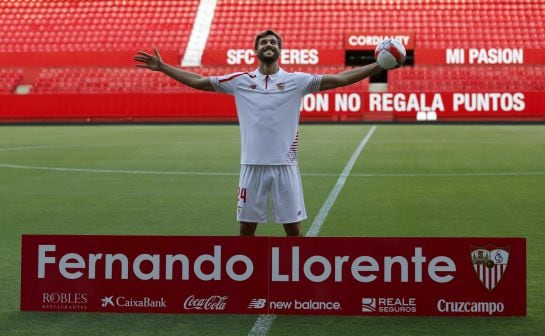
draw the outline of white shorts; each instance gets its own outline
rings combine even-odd
[[[269,195],[271,195],[273,211],[273,220],[277,223],[285,224],[299,222],[307,218],[303,195],[302,184],[298,168],[296,165],[242,165],[241,168],[238,192],[238,199],[237,220],[245,222],[266,223],[269,221]]]

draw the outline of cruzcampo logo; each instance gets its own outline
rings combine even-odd
[[[471,260],[477,276],[486,289],[493,291],[502,279],[507,268],[509,260],[509,247],[498,248],[492,245],[489,245],[484,247],[479,247],[471,246]]]

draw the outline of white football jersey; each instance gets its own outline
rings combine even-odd
[[[302,97],[309,93],[319,91],[322,76],[297,72],[289,73],[281,69],[276,73],[271,75],[262,75],[257,68],[254,72],[241,72],[223,76],[210,77],[211,82],[217,92],[234,95],[240,127],[241,139],[241,164],[270,165],[297,165],[298,131],[299,116]]]

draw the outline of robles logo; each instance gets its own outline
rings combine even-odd
[[[187,297],[183,305],[184,309],[189,310],[195,310],[218,311],[223,311],[226,307],[226,302],[229,297],[225,296],[214,295],[207,298],[196,298],[195,295],[191,295]]]
[[[42,293],[42,303],[47,304],[86,304],[88,301],[88,293],[66,293],[48,292],[46,293]]]
[[[88,310],[88,293],[82,292],[43,292],[41,299],[41,308],[45,310],[62,310],[66,309],[77,310]]]

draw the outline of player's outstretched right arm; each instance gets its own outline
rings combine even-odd
[[[207,91],[216,91],[210,82],[210,78],[201,76],[201,75],[195,73],[182,70],[168,64],[163,61],[156,47],[154,49],[155,56],[154,56],[142,51],[138,51],[137,55],[133,57],[135,61],[143,63],[136,65],[136,67],[149,69],[153,71],[159,71],[179,82],[195,89]]]

